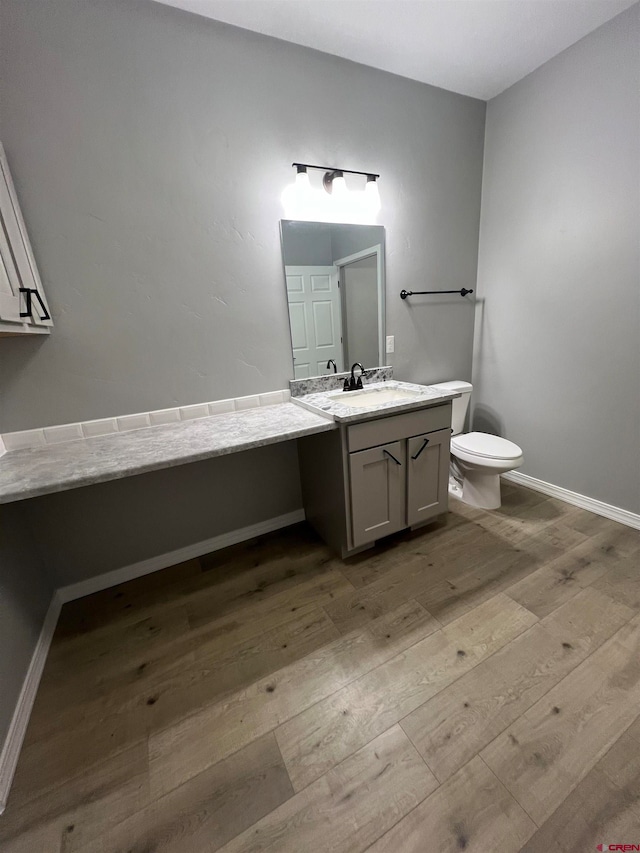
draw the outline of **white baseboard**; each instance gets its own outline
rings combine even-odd
[[[50,646],[56,626],[62,603],[58,594],[54,593],[45,618],[20,694],[16,707],[0,756],[0,815],[4,811],[33,705]]]
[[[303,508],[295,511],[217,536],[161,555],[72,584],[59,588],[57,592],[62,604],[142,576],[227,547],[305,520],[305,514]]]
[[[502,475],[503,479],[559,499],[576,506],[636,529],[640,529],[640,515],[632,512],[546,482],[517,471],[513,471]]]

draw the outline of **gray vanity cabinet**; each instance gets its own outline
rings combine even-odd
[[[435,406],[406,413],[377,418],[352,425],[341,424],[339,430],[307,437],[299,441],[299,455],[303,500],[307,519],[326,541],[344,557],[373,544],[376,540],[399,530],[424,524],[447,511],[451,405],[449,401]]]

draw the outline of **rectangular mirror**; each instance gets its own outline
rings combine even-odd
[[[368,368],[385,364],[384,346],[385,336],[384,227],[281,220],[282,250],[290,325],[294,375],[295,380],[331,373],[334,369],[326,366],[330,359],[335,361],[338,372],[347,371],[356,360]]]

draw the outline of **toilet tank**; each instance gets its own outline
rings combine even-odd
[[[455,436],[462,433],[469,403],[472,386],[470,383],[460,380],[455,380],[436,384],[429,386],[447,393],[455,392],[461,394],[461,396],[452,400],[452,431]]]

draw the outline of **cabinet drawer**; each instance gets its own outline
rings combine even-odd
[[[414,436],[442,429],[451,428],[451,401],[429,408],[376,419],[348,427],[347,431],[349,452],[353,452]]]

